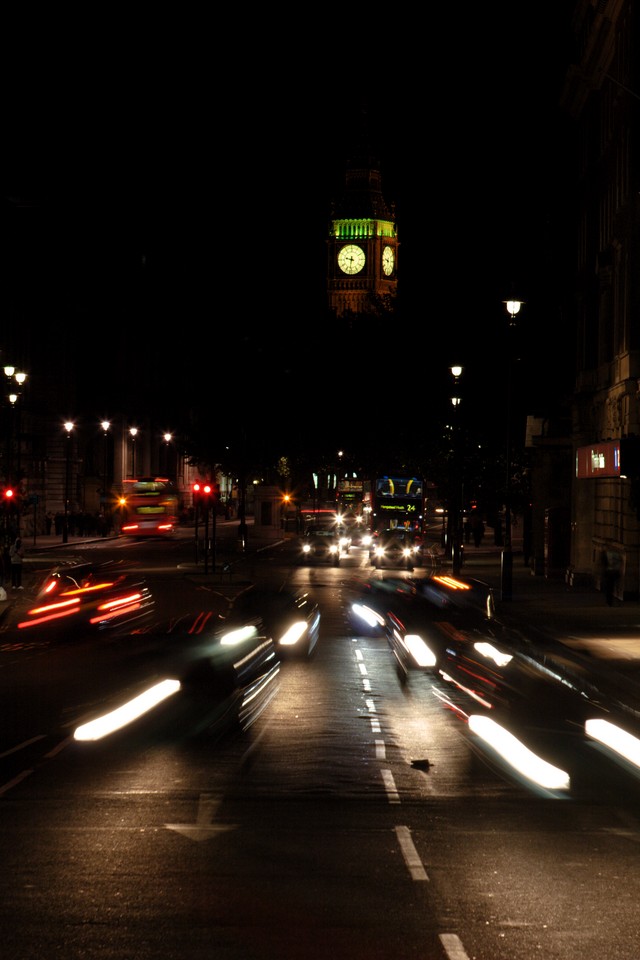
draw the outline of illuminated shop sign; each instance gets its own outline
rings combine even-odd
[[[628,436],[617,440],[603,442],[577,448],[576,453],[576,477],[580,479],[589,478],[606,478],[615,477],[640,480],[640,437]]]
[[[580,479],[585,478],[612,477],[620,477],[621,473],[620,464],[620,440],[615,440],[581,447],[576,450],[576,477]]]

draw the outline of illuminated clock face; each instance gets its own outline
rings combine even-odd
[[[389,276],[393,273],[395,260],[393,249],[389,246],[385,246],[382,255],[382,263],[383,271],[386,276]]]
[[[338,264],[341,270],[346,274],[353,275],[359,273],[364,267],[366,258],[363,249],[356,245],[350,244],[343,247],[338,254]]]

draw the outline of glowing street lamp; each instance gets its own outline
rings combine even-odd
[[[166,476],[173,480],[178,470],[174,468],[175,459],[172,455],[173,452],[171,448],[173,439],[173,435],[170,431],[166,431],[163,435],[163,440],[164,442],[162,451],[163,467]]]
[[[462,506],[460,493],[462,486],[462,463],[459,416],[461,397],[456,395],[450,399],[455,411],[453,431],[453,455],[452,459],[453,475],[451,484],[450,525],[452,544],[451,543],[452,573],[457,577],[460,573],[462,564],[461,549],[461,510]],[[449,368],[454,380],[454,390],[458,391],[459,383],[464,368],[458,364]]]
[[[109,485],[109,472],[108,467],[109,459],[108,454],[110,421],[105,419],[100,424],[103,431],[104,443],[104,458],[103,481],[102,508],[101,512],[103,521],[102,530],[103,528],[103,536],[106,536],[107,530],[107,509]]]
[[[136,479],[136,450],[135,441],[138,431],[137,427],[129,427],[129,433],[131,438],[132,456],[132,478]]]
[[[71,435],[74,428],[74,424],[71,420],[64,423],[64,428],[66,432],[66,441],[65,445],[66,449],[65,462],[66,467],[65,474],[65,488],[64,507],[63,530],[63,543],[68,543],[68,518],[69,498],[70,476]]]
[[[510,340],[507,340],[507,384],[506,407],[506,458],[505,499],[505,527],[504,542],[501,557],[501,600],[512,600],[512,582],[513,560],[512,537],[511,502],[511,416],[512,394],[512,364],[513,360]],[[513,300],[507,300],[505,304],[509,318],[509,330],[513,330],[516,325],[516,317],[523,305],[523,301]]]
[[[7,437],[7,458],[6,477],[7,481],[20,483],[21,432],[20,417],[20,400],[22,388],[27,378],[27,373],[17,371],[14,365],[6,365],[2,368],[7,379],[8,398],[11,408],[11,422]],[[17,462],[16,477],[13,476],[13,449],[14,433],[17,441]],[[18,428],[14,430],[14,422]]]

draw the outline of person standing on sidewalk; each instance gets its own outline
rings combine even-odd
[[[21,538],[17,537],[10,549],[11,579],[12,589],[22,590],[22,569],[24,554],[24,550]]]

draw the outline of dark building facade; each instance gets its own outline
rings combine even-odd
[[[576,202],[575,273],[576,376],[571,435],[573,453],[570,515],[570,556],[572,575],[601,578],[603,554],[614,556],[621,572],[618,590],[619,598],[637,596],[640,588],[640,537],[637,468],[627,456],[627,463],[614,462],[621,445],[640,436],[640,84],[638,60],[640,31],[637,0],[582,0],[575,8],[572,26],[575,40],[574,61],[567,74],[561,103],[575,123]]]

